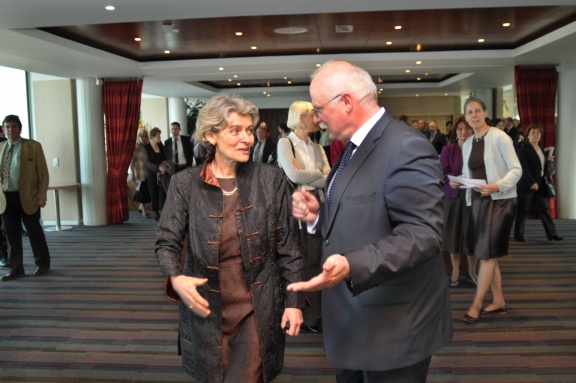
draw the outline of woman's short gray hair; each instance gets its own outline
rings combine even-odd
[[[217,133],[227,126],[229,117],[233,112],[243,116],[251,116],[253,125],[256,126],[259,120],[258,108],[251,102],[238,95],[232,94],[220,94],[213,97],[203,106],[198,115],[196,123],[196,139],[203,144],[210,153],[214,153],[215,148],[211,146],[206,137],[206,133],[210,131]]]

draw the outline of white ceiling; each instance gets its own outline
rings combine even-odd
[[[193,84],[200,81],[226,80],[232,72],[243,79],[276,78],[286,77],[295,78],[307,77],[315,68],[315,64],[334,58],[341,58],[352,62],[377,75],[398,75],[409,69],[435,74],[463,73],[457,78],[440,84],[396,84],[384,86],[384,96],[441,95],[447,93],[453,95],[464,95],[475,89],[504,87],[513,83],[513,65],[573,65],[576,61],[576,21],[564,27],[514,50],[351,54],[341,55],[308,55],[272,57],[259,57],[256,65],[253,58],[230,58],[141,63],[85,46],[35,29],[41,27],[172,19],[309,13],[452,8],[469,8],[472,13],[479,1],[459,0],[378,0],[234,0],[109,0],[2,0],[0,11],[0,65],[59,77],[74,78],[125,76],[144,76],[144,94],[163,96],[210,97],[215,91]],[[481,7],[556,5],[576,5],[576,0],[508,0],[484,0]],[[307,87],[273,88],[272,97],[308,98]],[[237,91],[249,98],[262,97],[263,87]],[[116,5],[116,12],[106,12],[103,7],[109,4]],[[416,60],[421,60],[424,64],[416,66]],[[224,67],[226,71],[218,71],[217,67]]]

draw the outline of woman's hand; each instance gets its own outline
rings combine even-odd
[[[452,189],[457,189],[462,185],[456,182],[450,181],[449,181],[449,184]]]
[[[537,183],[535,183],[531,185],[530,189],[537,191],[539,190],[539,187]]]
[[[479,187],[479,190],[482,196],[490,196],[491,194],[499,192],[500,190],[497,184],[488,184]]]
[[[208,282],[208,278],[203,279],[181,275],[176,276],[172,276],[171,281],[173,288],[180,298],[193,313],[205,318],[210,314],[209,303],[197,292],[197,287],[205,284]]]
[[[302,311],[296,308],[286,308],[283,314],[281,324],[282,329],[284,329],[285,333],[290,336],[295,336],[299,335],[300,329],[303,322],[303,318]],[[286,324],[290,325],[288,329],[286,329]]]
[[[292,160],[292,164],[294,168],[298,170],[302,170],[301,166],[297,158],[295,156]]]

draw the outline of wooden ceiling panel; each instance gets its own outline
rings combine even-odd
[[[155,60],[230,57],[264,55],[310,54],[311,50],[342,53],[350,52],[395,51],[414,51],[417,44],[421,44],[421,50],[492,49],[512,49],[576,20],[576,6],[547,6],[541,7],[455,9],[370,12],[217,18],[180,20],[170,20],[179,33],[164,30],[163,25],[169,20],[159,20],[142,22],[42,28],[43,30],[74,41],[142,62]],[[308,32],[298,35],[278,35],[273,29],[286,27],[306,27]],[[335,25],[353,25],[353,33],[336,33]],[[486,40],[485,45],[478,45],[477,40],[480,36]],[[167,48],[173,53],[167,58],[162,54]],[[510,28],[502,28],[502,22],[511,22]],[[394,30],[395,25],[402,25],[402,30]],[[135,42],[134,37],[140,37],[143,41]],[[242,32],[243,36],[236,36],[234,32]],[[385,45],[386,41],[393,41],[391,46]],[[259,47],[255,52],[252,46]]]

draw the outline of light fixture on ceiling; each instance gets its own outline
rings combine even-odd
[[[503,23],[503,27],[510,27],[511,25],[512,24],[508,22],[504,22],[506,23]]]
[[[482,38],[480,38],[479,40],[478,38],[478,43],[482,43],[486,41]]]
[[[251,46],[251,50],[256,50],[259,49],[255,46]]]
[[[279,34],[285,34],[289,35],[296,34],[302,34],[308,32],[308,29],[304,27],[283,27],[285,28],[280,28],[274,29],[274,33]]]
[[[336,33],[352,33],[353,31],[353,25],[336,25],[335,28]]]
[[[235,35],[237,36],[241,36],[244,34],[241,32],[235,32]]]
[[[164,52],[165,54],[169,54],[172,52],[169,50],[165,50]]]
[[[137,37],[133,39],[137,42],[140,42],[142,39],[138,37]]]
[[[406,73],[410,73],[412,71],[410,69],[406,69],[405,71]]]
[[[416,61],[417,66],[418,65],[422,64],[422,62],[420,61]]]
[[[224,67],[219,67],[218,69],[221,71],[225,70],[224,69]]]
[[[386,44],[387,45],[392,45],[392,42],[391,41],[387,41]]]
[[[108,11],[113,11],[115,10],[115,6],[111,5],[109,5],[104,8]]]
[[[172,20],[164,20],[162,24],[162,27],[165,32],[178,33],[179,33],[179,30],[175,24]]]
[[[393,28],[396,30],[401,30],[402,28],[402,26],[400,25],[398,25]]]

